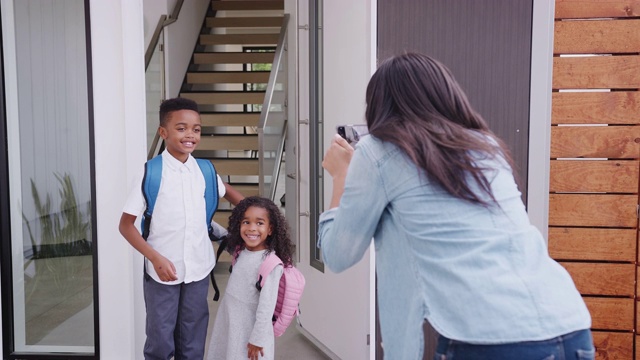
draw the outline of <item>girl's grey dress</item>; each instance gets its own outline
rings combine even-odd
[[[265,360],[274,359],[274,337],[272,321],[273,312],[275,308],[279,286],[279,282],[283,272],[283,267],[279,264],[268,276],[262,290],[258,291],[255,285],[258,279],[258,271],[267,250],[251,251],[244,249],[240,253],[234,266],[217,313],[211,337],[207,360],[224,360],[247,359],[248,350],[247,345],[250,343],[263,348],[264,357],[258,357]]]

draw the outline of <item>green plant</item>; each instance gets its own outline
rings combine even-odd
[[[82,269],[81,262],[64,259],[59,259],[65,257],[91,254],[91,246],[89,241],[87,240],[90,228],[90,221],[85,221],[81,210],[78,205],[72,180],[69,174],[62,175],[54,174],[60,185],[59,195],[61,200],[59,212],[52,212],[51,197],[48,193],[43,200],[33,180],[31,180],[31,190],[40,226],[40,243],[37,242],[28,219],[23,215],[32,246],[33,258],[25,263],[25,270],[31,261],[35,261],[36,271],[35,282],[32,286],[32,290],[36,288],[40,278],[45,277],[53,282],[56,288],[63,292],[67,290],[70,284]],[[39,261],[43,259],[52,259],[49,261]]]

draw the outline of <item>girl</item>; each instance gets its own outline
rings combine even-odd
[[[261,292],[256,289],[259,268],[266,255],[273,251],[280,258],[285,266],[291,265],[293,249],[286,220],[276,205],[270,200],[256,196],[243,199],[233,210],[229,219],[227,251],[237,256],[222,300],[217,313],[209,347],[208,360],[252,359],[274,359],[274,337],[272,317],[276,304],[280,279],[283,272],[283,266],[277,266],[267,278]]]
[[[590,331],[591,317],[568,272],[549,256],[544,238],[530,223],[513,175],[511,161],[507,150],[469,103],[464,93],[447,68],[430,57],[419,54],[404,54],[385,61],[371,78],[366,93],[366,121],[371,135],[360,140],[356,150],[336,134],[322,164],[334,179],[330,209],[320,216],[319,234],[325,265],[334,271],[343,271],[360,260],[374,238],[381,330],[385,359],[422,359],[424,349],[423,322],[427,320],[440,335],[434,359],[460,360],[464,359],[487,360],[593,359],[595,351]]]

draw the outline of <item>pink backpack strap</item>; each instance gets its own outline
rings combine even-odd
[[[267,277],[276,266],[280,264],[284,265],[281,259],[274,252],[270,252],[267,256],[263,261],[259,269],[259,274],[258,283],[255,284],[259,291],[263,287]]]
[[[241,251],[241,247],[239,245],[234,251],[232,258],[232,264],[231,266],[233,267],[237,261],[237,259]]]

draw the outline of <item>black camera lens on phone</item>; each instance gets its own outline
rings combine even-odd
[[[338,126],[337,128],[337,132],[342,138],[347,139],[346,135],[345,128],[344,126]]]

